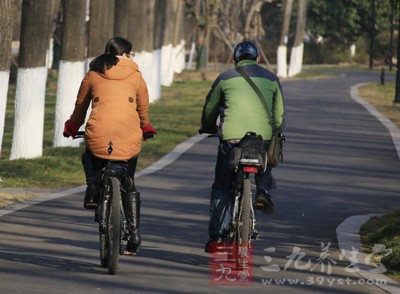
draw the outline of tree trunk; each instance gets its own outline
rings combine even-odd
[[[162,52],[162,62],[161,66],[162,70],[162,78],[161,82],[163,86],[169,86],[172,84],[174,77],[174,72],[180,72],[183,70],[185,61],[184,60],[184,51],[185,41],[182,33],[183,27],[183,0],[174,0],[167,2],[166,12],[163,41]]]
[[[73,110],[75,100],[81,81],[84,77],[85,63],[86,27],[86,5],[85,1],[79,0],[63,0],[62,44],[61,50],[61,59],[58,74],[57,95],[55,119],[55,130],[53,144],[55,147],[70,146],[79,146],[81,140],[73,140],[63,137],[64,122],[68,119]]]
[[[257,0],[259,1],[254,1],[246,5],[250,7],[248,7],[247,10],[244,14],[244,21],[245,25],[244,28],[244,39],[252,39],[255,37],[252,31],[252,29],[255,15],[259,12],[264,1],[262,0]]]
[[[204,71],[207,70],[208,56],[208,16],[208,12],[206,0],[199,0],[198,4],[196,8],[196,14],[198,18],[196,37],[196,54],[197,52],[196,61],[196,70]]]
[[[284,3],[284,15],[282,23],[281,35],[279,45],[277,51],[277,73],[278,77],[282,77],[286,78],[287,76],[287,48],[289,29],[290,21],[292,13],[292,10],[293,0],[286,0]]]
[[[163,29],[163,44],[161,50],[161,85],[165,86],[169,86],[172,84],[174,72],[173,47],[174,30],[175,16],[177,4],[178,0],[172,0],[168,1],[167,0],[165,12],[166,13],[165,20],[165,25]]]
[[[154,64],[154,82],[157,86],[154,90],[153,95],[155,96],[150,97],[151,101],[159,99],[161,95],[161,78],[162,56],[161,58],[162,50],[161,50],[163,43],[163,35],[164,29],[166,22],[166,18],[165,9],[166,1],[162,0],[156,0],[155,4],[154,25],[154,40],[153,44]]]
[[[49,43],[49,35],[52,30],[51,23],[52,10],[54,6],[53,1],[43,0],[24,0],[22,7],[22,16],[19,57],[19,66],[17,76],[17,81],[15,103],[15,118],[12,145],[10,159],[27,158],[32,158],[41,156],[43,151],[44,106],[47,76],[46,53]]]
[[[114,23],[115,1],[104,1],[94,0],[90,2],[90,14],[88,38],[87,59],[87,68],[93,58],[104,53],[104,49],[108,41],[113,37],[114,31]]]
[[[49,25],[48,36],[49,44],[48,49],[46,55],[46,64],[49,70],[50,69],[51,69],[53,64],[54,54],[54,36],[56,28],[58,17],[58,13],[60,9],[60,6],[61,0],[52,0],[48,2],[48,5],[51,6],[49,11],[50,15],[48,19],[49,20],[48,27]]]
[[[115,7],[114,28],[114,36],[116,36],[124,38],[128,38],[128,30],[129,16],[130,18],[129,11],[129,0],[115,0]]]
[[[183,29],[184,27],[184,5],[183,0],[178,0],[175,14],[175,18],[173,38],[173,47],[174,69],[174,73],[181,73],[185,66],[185,41]]]
[[[148,0],[140,5],[142,5],[142,15],[148,16],[142,21],[143,31],[143,39],[142,37],[143,49],[140,55],[140,61],[138,60],[139,64],[148,87],[150,101],[157,100],[159,95],[160,89],[160,82],[157,78],[157,69],[156,60],[154,50],[155,11],[155,0]]]
[[[136,55],[144,50],[143,38],[145,37],[143,21],[138,22],[137,19],[140,19],[142,14],[144,10],[142,10],[142,5],[140,4],[140,0],[129,0],[129,14],[130,16],[128,22],[128,27],[130,28],[128,31],[128,39],[132,42],[134,51]],[[135,56],[136,61],[138,56]]]
[[[144,2],[137,0],[131,0],[130,5],[130,22],[129,26],[131,29],[129,32],[129,39],[132,41],[135,53],[134,61],[138,64],[148,88],[150,101],[153,101],[159,98],[160,94],[160,78],[159,59],[154,49],[155,45],[155,37],[157,34],[157,29],[155,26],[156,21],[155,17],[156,13],[155,13],[157,5],[163,5],[161,1],[151,0]],[[143,21],[137,22],[140,17]],[[141,18],[145,14],[146,18]]]
[[[292,77],[301,72],[303,57],[303,50],[304,46],[303,42],[305,23],[306,25],[307,4],[307,0],[298,0],[297,14],[297,18],[296,31],[294,43],[291,54],[289,72],[287,76]]]
[[[10,72],[11,49],[12,47],[12,38],[14,19],[16,14],[17,0],[4,0],[2,3],[2,8],[0,11],[0,34],[2,37],[0,44],[0,154],[1,152],[1,148],[4,131],[5,117],[5,113],[6,109],[8,88]]]

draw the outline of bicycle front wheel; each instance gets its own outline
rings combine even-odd
[[[108,273],[113,275],[116,274],[117,270],[120,252],[121,226],[121,221],[120,200],[121,198],[120,183],[118,179],[112,176],[110,183],[111,187],[110,191],[111,197],[109,205],[109,209],[107,217],[107,223],[106,238],[108,242],[106,243],[107,249],[107,263]]]

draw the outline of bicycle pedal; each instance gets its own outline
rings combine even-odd
[[[137,253],[138,252],[128,251],[125,250],[123,253],[123,255],[130,256],[135,256]]]
[[[95,209],[97,207],[97,203],[93,202],[85,202],[84,204],[84,208],[89,209]]]

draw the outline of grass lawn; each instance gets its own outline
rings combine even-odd
[[[368,252],[373,252],[373,246],[379,244],[384,244],[385,248],[392,251],[390,255],[380,257],[382,262],[388,270],[386,274],[399,282],[400,282],[400,210],[396,210],[381,217],[376,217],[372,218],[361,227],[360,232],[362,243]]]

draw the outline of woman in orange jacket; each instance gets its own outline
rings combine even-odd
[[[140,206],[140,193],[136,191],[134,183],[134,175],[144,133],[158,133],[150,124],[148,115],[149,101],[147,86],[136,63],[132,59],[134,55],[131,43],[125,39],[116,36],[107,42],[105,53],[94,59],[90,64],[90,69],[82,81],[77,97],[74,110],[69,120],[65,121],[64,136],[75,136],[80,127],[84,123],[90,103],[92,103],[92,109],[85,128],[86,149],[82,157],[82,161],[86,176],[87,187],[84,202],[84,208],[96,208],[97,184],[100,172],[107,160],[128,160],[128,168],[132,183],[131,188],[125,195],[128,208],[127,219],[130,235],[126,250],[127,254],[135,253],[141,242],[139,228]]]

